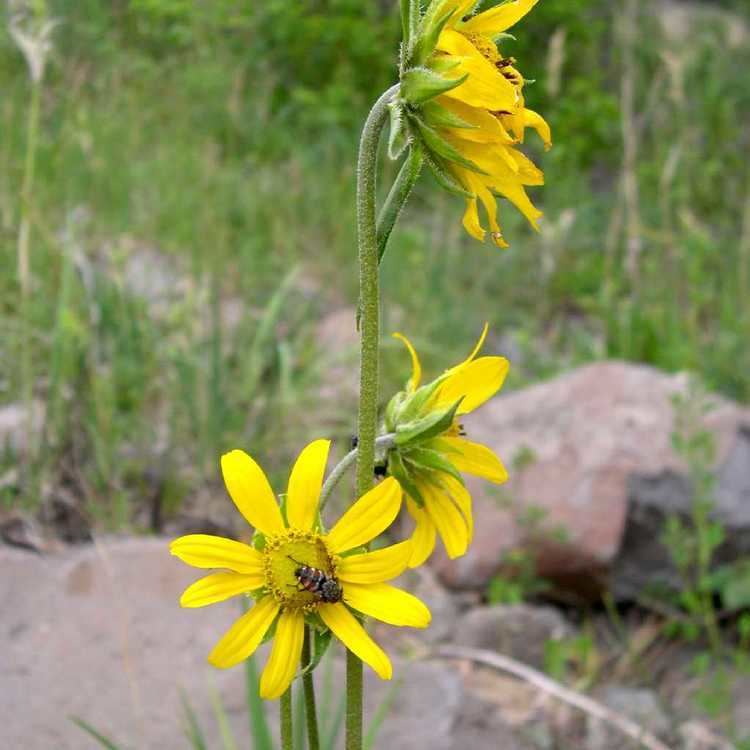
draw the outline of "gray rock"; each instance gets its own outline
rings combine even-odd
[[[641,726],[643,730],[662,737],[669,733],[671,724],[664,711],[657,696],[653,691],[612,685],[607,687],[597,696],[599,700],[610,708],[630,718]],[[589,716],[587,720],[586,747],[590,750],[638,750],[642,746],[638,742],[625,736],[615,728]]]
[[[573,634],[573,630],[557,609],[551,608],[521,604],[517,605],[500,605],[474,608],[460,618],[455,627],[454,641],[464,646],[497,651],[537,668],[543,668],[545,645],[549,640],[557,640],[569,637]]]
[[[0,452],[8,450],[15,454],[23,454],[27,449],[29,438],[35,442],[43,427],[45,416],[45,408],[43,403],[39,401],[33,401],[29,410],[24,403],[10,403],[0,407]]]
[[[462,705],[453,732],[453,741],[452,748],[481,748],[494,749],[500,747],[504,750],[532,750],[536,745],[521,738],[503,718],[501,712],[497,706],[474,696],[467,696]],[[433,747],[426,744],[420,747]]]

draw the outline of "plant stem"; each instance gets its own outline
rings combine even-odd
[[[343,459],[334,468],[329,475],[322,487],[319,504],[320,511],[322,511],[335,488],[348,470],[356,461],[359,449],[355,448],[343,457]],[[376,449],[389,449],[394,443],[395,434],[390,434],[376,438],[375,443]]]
[[[372,487],[377,423],[379,324],[379,296],[378,251],[376,220],[376,182],[377,158],[380,135],[388,116],[388,104],[398,89],[397,85],[384,93],[374,105],[365,123],[360,142],[357,177],[357,217],[359,264],[361,327],[360,385],[358,419],[357,496],[361,497]],[[347,666],[346,750],[362,750],[362,688],[363,684],[362,663],[354,654],[347,651]]]
[[[303,677],[303,684],[305,703],[305,711],[308,739],[308,746],[307,750],[319,750],[319,735],[316,708],[316,702],[313,676],[312,672],[306,672]],[[311,630],[307,626],[303,643],[302,658],[303,669],[311,663]]]
[[[282,750],[294,750],[293,735],[292,712],[292,688],[290,686],[280,699],[280,723],[281,745]]]

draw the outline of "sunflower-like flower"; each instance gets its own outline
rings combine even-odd
[[[319,498],[330,445],[326,439],[310,443],[299,456],[290,475],[283,512],[262,470],[250,456],[238,449],[222,456],[221,465],[226,488],[239,511],[258,532],[254,546],[216,536],[197,534],[180,537],[171,543],[171,553],[196,568],[223,569],[198,580],[184,591],[180,600],[182,607],[201,607],[247,593],[255,604],[234,623],[209,654],[209,663],[220,668],[232,667],[250,656],[269,633],[274,633],[272,651],[261,677],[260,695],[268,700],[279,697],[288,689],[299,665],[306,621],[319,630],[329,630],[383,679],[391,679],[392,667],[387,654],[369,637],[355,612],[398,626],[427,627],[432,615],[418,598],[386,583],[404,571],[411,556],[411,543],[407,541],[368,553],[364,546],[386,529],[396,517],[402,501],[401,490],[395,478],[386,479],[355,502],[326,534],[322,530],[319,513]]]
[[[542,214],[533,205],[524,188],[545,183],[543,173],[517,147],[524,139],[525,128],[531,127],[540,134],[546,149],[551,146],[551,129],[540,115],[526,107],[523,91],[525,82],[512,57],[503,56],[497,42],[508,36],[506,32],[531,10],[538,0],[512,0],[475,15],[468,15],[477,4],[476,0],[432,0],[402,54],[400,95],[392,104],[390,152],[394,159],[409,145],[421,150],[437,179],[445,187],[466,197],[467,205],[462,223],[469,234],[482,242],[487,234],[479,217],[478,201],[483,204],[493,242],[499,247],[507,247],[498,222],[495,195],[505,197],[519,209],[536,230]]]
[[[461,417],[474,411],[494,395],[502,386],[510,364],[505,358],[494,356],[478,357],[489,328],[485,325],[482,335],[469,357],[430,383],[421,386],[422,374],[420,360],[410,341],[400,333],[393,335],[403,342],[411,355],[412,373],[405,390],[393,397],[386,410],[385,429],[394,435],[394,445],[386,456],[387,471],[398,480],[405,492],[407,510],[416,522],[409,567],[416,567],[424,563],[434,549],[437,533],[441,537],[449,558],[457,558],[465,553],[473,535],[472,500],[463,482],[461,472],[481,477],[498,484],[504,483],[509,476],[501,461],[489,447],[467,439]]]

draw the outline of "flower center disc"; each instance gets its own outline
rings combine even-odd
[[[287,608],[302,608],[310,612],[321,600],[314,592],[306,591],[296,573],[300,567],[305,566],[320,570],[327,576],[335,577],[335,566],[323,541],[318,535],[293,529],[289,529],[286,533],[267,537],[264,552],[264,567],[267,587],[278,601]]]

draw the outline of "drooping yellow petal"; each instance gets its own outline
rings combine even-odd
[[[543,141],[545,150],[549,150],[552,145],[552,137],[550,127],[543,117],[534,111],[524,108],[522,114],[525,126],[535,129]]]
[[[490,177],[481,176],[463,169],[453,166],[453,170],[465,187],[476,195],[476,198],[467,200],[467,208],[463,218],[463,225],[469,234],[480,241],[484,241],[486,232],[480,223],[477,207],[477,198],[481,201],[485,209],[490,227],[493,244],[500,248],[507,248],[508,244],[504,239],[497,218],[497,203],[493,195],[485,184],[491,181]]]
[[[536,186],[544,185],[544,174],[530,159],[517,149],[508,149],[508,152],[516,166],[519,179],[523,185]]]
[[[439,444],[448,448],[451,453],[446,457],[459,471],[478,476],[498,484],[506,482],[508,478],[508,473],[502,462],[492,450],[484,445],[470,441],[460,437],[440,437]]]
[[[249,455],[240,450],[234,450],[222,456],[221,465],[224,480],[229,494],[240,512],[250,524],[264,534],[282,533],[285,529],[280,510],[273,492],[263,471]]]
[[[511,146],[515,141],[508,133],[500,122],[498,118],[485,109],[470,106],[458,100],[443,95],[436,100],[440,104],[473,128],[450,128],[446,129],[454,138],[481,143],[504,143]]]
[[[392,665],[387,655],[370,637],[358,621],[342,603],[323,604],[318,607],[318,613],[323,621],[343,644],[361,660],[367,664],[384,680],[390,680],[392,676]]]
[[[509,367],[508,360],[502,357],[482,357],[458,369],[439,386],[431,406],[435,408],[445,408],[462,398],[457,414],[462,415],[471,412],[483,404],[496,393],[502,386]]]
[[[353,555],[341,559],[337,567],[337,574],[340,581],[362,584],[380,583],[391,580],[401,574],[406,568],[412,553],[410,540],[375,551]]]
[[[477,202],[477,198],[466,198],[466,208],[462,222],[464,227],[469,234],[480,242],[484,242],[486,232],[481,225],[479,218]]]
[[[275,699],[280,697],[289,687],[299,666],[304,635],[304,613],[299,609],[282,612],[276,627],[271,654],[262,674],[260,684],[260,697],[264,699]]]
[[[266,596],[255,604],[252,608],[238,619],[216,645],[208,657],[209,662],[214,666],[220,668],[229,668],[239,663],[250,656],[260,644],[279,611],[280,606],[272,596]]]
[[[246,575],[234,573],[216,573],[204,577],[195,582],[184,591],[180,599],[180,606],[187,608],[200,607],[223,601],[236,595],[252,591],[261,587],[265,581],[263,574]]]
[[[473,534],[474,526],[473,521],[472,500],[470,494],[464,485],[452,476],[446,475],[441,477],[440,481],[448,496],[458,508],[465,520],[467,526],[470,544],[473,538]]]
[[[489,328],[488,322],[485,322],[482,332],[475,346],[469,356],[462,362],[446,371],[446,375],[452,373],[466,366],[473,361],[483,346],[487,336]]]
[[[388,477],[354,503],[332,528],[326,539],[328,549],[334,553],[340,553],[364,544],[375,538],[393,522],[400,508],[402,496],[401,488],[396,479]]]
[[[445,96],[455,99],[471,106],[483,108],[492,111],[510,111],[517,105],[518,95],[512,83],[503,77],[494,65],[482,55],[466,36],[451,29],[443,29],[438,41],[437,49],[448,54],[457,65],[443,75],[448,78],[457,79],[469,75],[463,83],[447,92]]]
[[[419,485],[425,500],[425,507],[436,528],[442,540],[448,555],[451,559],[461,556],[466,552],[469,542],[470,535],[467,523],[463,515],[444,490],[427,485]]]
[[[393,337],[401,341],[407,348],[410,354],[412,362],[412,374],[408,384],[408,390],[413,392],[418,388],[421,381],[421,375],[422,373],[420,361],[416,351],[408,338],[400,333],[394,333]]]
[[[364,614],[375,618],[390,625],[424,628],[430,624],[431,618],[430,610],[415,596],[398,588],[385,583],[373,584],[347,584],[344,588],[344,601],[351,607]]]
[[[471,18],[461,26],[462,30],[468,33],[475,33],[495,37],[513,26],[532,9],[539,0],[512,0],[489,9]]]
[[[415,530],[411,538],[412,550],[408,566],[410,568],[415,568],[421,566],[429,557],[432,553],[434,549],[436,541],[436,530],[435,526],[426,510],[420,507],[411,499],[407,497],[406,504],[409,513],[415,521],[416,525]]]
[[[286,510],[289,526],[295,528],[306,531],[311,530],[316,519],[320,494],[330,447],[330,440],[316,440],[304,448],[294,465],[290,476],[286,501]]]
[[[193,534],[181,537],[171,542],[170,549],[171,553],[189,565],[200,568],[225,568],[235,572],[250,575],[261,575],[263,570],[263,557],[258,551],[246,544],[216,536],[201,534]]]

